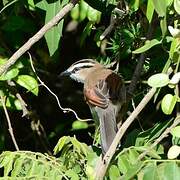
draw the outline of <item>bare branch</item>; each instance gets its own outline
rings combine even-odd
[[[7,109],[5,104],[6,98],[6,97],[1,96],[1,100],[2,104],[5,114],[8,124],[8,129],[11,137],[16,150],[19,151],[19,148],[16,141],[13,131],[10,119]]]
[[[64,8],[62,8],[56,16],[55,16],[46,24],[32,37],[19,49],[13,54],[7,62],[7,63],[1,66],[0,69],[0,75],[1,75],[7,71],[25,52],[31,48],[31,46],[41,39],[47,31],[51,29],[54,26],[61,20],[62,20],[67,13],[73,8],[78,1],[79,0],[71,0],[71,2],[67,4]]]
[[[152,88],[141,101],[134,111],[132,113],[122,125],[119,129],[109,149],[102,160],[101,158],[97,164],[95,172],[95,179],[99,180],[103,179],[103,178],[105,174],[109,164],[113,156],[120,141],[128,128],[132,123],[138,115],[146,105],[151,99],[155,93],[156,92],[156,88]]]

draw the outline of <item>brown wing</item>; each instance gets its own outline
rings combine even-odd
[[[123,84],[121,79],[117,74],[113,73],[112,73],[108,75],[105,80],[99,80],[96,85],[92,88],[87,88],[89,87],[84,88],[84,91],[85,99],[87,102],[89,104],[100,107],[104,109],[108,107],[109,103],[109,100],[114,101],[118,101],[120,96],[120,90]]]

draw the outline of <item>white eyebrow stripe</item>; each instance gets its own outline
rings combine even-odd
[[[88,67],[93,67],[94,65],[94,63],[89,63],[91,62],[87,63],[81,63],[73,65],[70,67],[69,67],[67,71],[71,72],[72,71],[74,70],[72,69],[84,67],[90,66]]]

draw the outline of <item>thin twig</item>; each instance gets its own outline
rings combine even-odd
[[[166,137],[167,137],[167,136],[171,131],[171,130],[179,124],[180,124],[180,116],[177,116],[179,117],[175,117],[177,118],[175,119],[173,124],[162,133],[160,137],[159,135],[159,139],[158,137],[153,144],[145,151],[141,154],[139,156],[137,160],[138,161],[142,159],[147,155],[150,150],[151,150],[158,144]]]
[[[37,78],[40,83],[40,85],[44,86],[55,98],[60,109],[65,113],[67,113],[72,112],[75,116],[77,120],[82,121],[92,121],[92,119],[81,119],[73,109],[69,108],[64,108],[62,107],[60,102],[57,96],[54,92],[52,92],[50,88],[41,80],[37,74],[35,69],[33,65],[32,58],[30,54],[31,53],[28,53],[30,57],[30,62],[32,69],[35,74]]]
[[[8,124],[8,129],[11,137],[16,150],[19,151],[19,147],[18,146],[14,135],[13,130],[10,119],[7,109],[5,104],[6,98],[6,97],[1,96],[1,100],[4,111]]]
[[[15,87],[16,85],[13,81],[9,80],[8,79],[7,83],[11,88],[12,90],[15,94],[20,103],[23,113],[22,117],[27,116],[29,113],[28,109],[26,108],[27,106],[26,102],[25,102],[20,94]]]
[[[105,174],[109,164],[113,156],[120,141],[128,128],[136,118],[138,115],[146,105],[151,99],[155,93],[156,92],[156,88],[152,88],[141,101],[134,111],[132,113],[122,125],[118,131],[109,149],[102,160],[100,159],[98,163],[97,164],[95,172],[95,179],[99,180],[103,179],[103,178]]]
[[[53,26],[57,25],[58,22],[63,19],[66,14],[69,13],[78,1],[79,0],[71,0],[71,2],[67,4],[64,8],[62,8],[56,16],[55,16],[46,24],[32,37],[20,48],[13,54],[7,62],[7,63],[1,66],[0,69],[0,75],[1,75],[7,71],[12,65],[16,63],[16,62],[25,52],[31,48],[31,46],[41,39],[47,31],[51,29]]]

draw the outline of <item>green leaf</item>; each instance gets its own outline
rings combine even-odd
[[[10,110],[15,110],[13,109],[18,110],[22,110],[21,104],[19,100],[14,96],[13,95],[9,95],[7,98],[6,103],[6,107],[12,109]]]
[[[79,16],[79,20],[82,21],[87,17],[87,13],[89,8],[89,6],[85,1],[81,0],[79,4],[79,9],[80,13]]]
[[[160,87],[162,87],[168,85],[169,81],[170,81],[168,75],[163,73],[157,73],[159,74],[155,74],[151,76],[148,80],[148,85],[155,88]]]
[[[135,174],[136,176],[139,171],[143,166],[143,162],[139,162],[134,165],[132,167],[131,165],[127,172],[122,178],[123,180],[126,179],[124,180],[128,179],[132,179],[133,176],[134,178]]]
[[[154,11],[154,7],[153,0],[148,0],[147,8],[146,12],[146,16],[149,22],[150,23],[151,23],[153,16]]]
[[[134,149],[130,149],[129,152],[129,162],[130,160],[131,164],[135,164],[137,161],[137,157],[138,159],[139,153]]]
[[[72,179],[70,180],[79,180],[79,175],[78,177],[77,173],[70,169],[65,172],[65,174],[70,178]]]
[[[29,9],[33,11],[35,11],[35,7],[34,0],[28,0]]]
[[[139,0],[133,0],[131,4],[131,8],[133,11],[137,11],[139,8],[139,2],[140,4]]]
[[[124,155],[120,155],[118,158],[118,167],[120,171],[122,174],[126,174],[128,170],[131,166],[131,164],[129,163],[127,154],[122,154]]]
[[[180,1],[178,0],[174,0],[174,8],[179,15],[180,13]]]
[[[164,37],[167,31],[167,25],[166,16],[164,16],[160,21],[160,25],[162,33],[162,37]]]
[[[180,126],[177,126],[171,130],[171,134],[176,137],[179,137],[180,139]]]
[[[101,12],[96,10],[89,6],[88,10],[87,15],[88,20],[95,23],[99,23],[100,21],[101,16]]]
[[[21,86],[25,88],[31,92],[35,95],[37,96],[38,94],[39,89],[38,88],[38,84],[35,78],[29,75],[19,75],[16,80],[17,83]]]
[[[180,167],[177,167],[179,166],[175,163],[177,162],[169,162],[165,165],[164,170],[164,179],[162,180],[176,180],[180,179]]]
[[[77,21],[78,19],[79,21],[79,16],[80,12],[79,8],[79,4],[74,5],[76,6],[71,10],[71,15],[72,19]]]
[[[169,53],[169,56],[172,60],[174,55],[174,54],[176,51],[176,49],[178,45],[178,39],[177,38],[173,38],[173,41],[172,41]]]
[[[88,127],[88,126],[87,122],[77,121],[79,120],[75,121],[74,121],[72,125],[72,129],[76,130],[81,129],[87,129]]]
[[[62,35],[63,24],[64,20],[62,20],[57,24],[59,25],[55,26],[51,29],[45,34],[45,38],[47,43],[50,55],[51,56],[55,53],[58,48],[60,39]],[[36,4],[36,7],[38,7],[46,11],[45,23],[49,22],[62,8],[62,7],[68,3],[68,0],[56,1],[53,2],[48,4],[46,0],[42,0]]]
[[[89,36],[92,30],[93,24],[92,22],[88,22],[85,28],[84,29],[80,39],[80,45],[82,46],[84,42],[87,37],[88,36]]]
[[[177,100],[176,96],[174,96],[171,94],[166,94],[163,98],[161,104],[161,108],[164,113],[164,114],[169,115],[171,114],[174,108],[177,101]]]
[[[157,39],[153,39],[149,41],[149,40],[146,41],[144,46],[141,47],[133,51],[132,52],[132,53],[137,54],[142,53],[148,50],[154,46],[162,43],[160,42],[162,41],[158,41]]]
[[[118,167],[114,165],[111,165],[110,169],[109,170],[109,176],[110,180],[116,180],[120,177],[120,173]]]
[[[22,169],[24,158],[17,158],[14,164],[14,167],[11,173],[11,176],[15,177],[18,176]]]
[[[164,17],[166,14],[166,9],[167,3],[166,5],[166,0],[153,0],[154,7],[156,11],[160,17]]]
[[[0,81],[4,81],[13,79],[14,78],[18,75],[19,71],[17,68],[13,68],[9,70],[4,74],[0,76]]]
[[[147,165],[143,170],[144,173],[143,180],[159,180],[157,172],[157,167],[155,163],[151,163]]]
[[[70,142],[70,137],[68,136],[64,136],[60,138],[57,144],[54,149],[55,150],[53,150],[55,155],[62,150],[62,149],[66,144]]]

